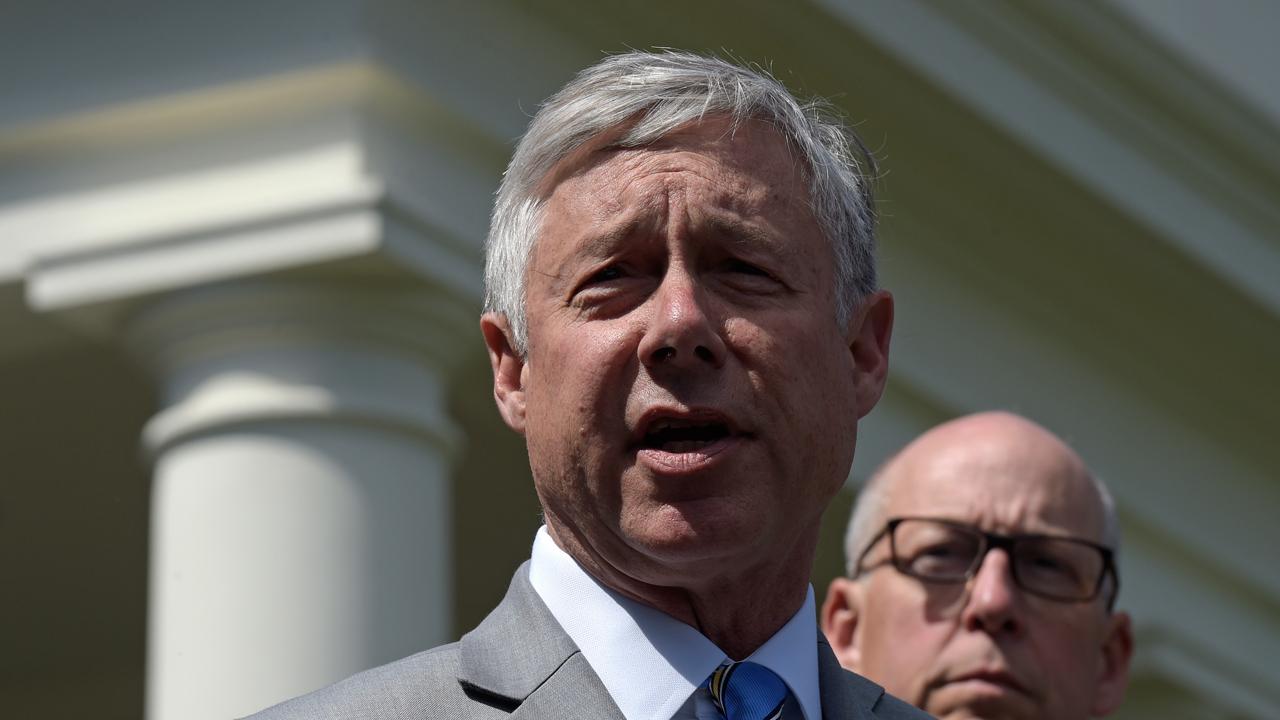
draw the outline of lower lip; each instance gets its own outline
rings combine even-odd
[[[678,475],[695,473],[707,470],[721,463],[729,453],[728,452],[740,443],[741,438],[736,436],[721,439],[694,451],[675,453],[652,448],[643,448],[637,451],[637,460],[654,472],[666,475]]]
[[[1010,693],[1021,692],[1021,689],[1009,682],[994,679],[976,678],[969,678],[961,680],[952,681],[950,684],[959,688],[984,694],[999,695],[1006,695]]]

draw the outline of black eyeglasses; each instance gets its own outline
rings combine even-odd
[[[889,520],[862,552],[854,568],[854,576],[889,563],[901,573],[927,582],[954,583],[967,581],[978,571],[988,551],[997,547],[1009,554],[1012,579],[1021,590],[1052,600],[1063,602],[1087,602],[1097,597],[1109,575],[1113,582],[1106,607],[1110,610],[1119,588],[1113,551],[1106,547],[1083,539],[1039,534],[1006,535],[987,532],[971,525],[937,518],[900,517]],[[862,565],[869,553],[885,535],[889,537],[890,559],[866,567]]]

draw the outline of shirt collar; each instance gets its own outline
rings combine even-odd
[[[717,666],[727,659],[726,654],[696,629],[661,612],[616,593],[595,580],[552,540],[544,526],[535,537],[530,570],[530,583],[556,619],[583,654],[627,720],[669,720]],[[822,718],[819,695],[814,594],[810,585],[802,608],[776,633],[747,659],[772,669],[785,681],[809,720]]]

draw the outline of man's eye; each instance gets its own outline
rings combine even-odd
[[[1072,564],[1060,558],[1044,554],[1040,554],[1028,559],[1025,564],[1029,565],[1030,569],[1038,573],[1049,574],[1067,575],[1074,574]]]
[[[731,272],[768,278],[772,276],[768,272],[753,264],[739,259],[733,259],[726,262],[726,269]]]
[[[936,561],[947,561],[959,558],[968,560],[972,553],[966,545],[961,543],[939,543],[920,548],[915,558]]]
[[[611,281],[623,277],[622,269],[615,265],[608,265],[589,276],[585,284],[592,284]]]
[[[961,554],[959,550],[953,545],[935,545],[924,548],[919,554],[923,556],[940,557],[952,557]]]
[[[575,287],[572,294],[577,302],[595,305],[610,299],[616,299],[620,293],[624,293],[634,274],[630,272],[623,266],[616,264],[609,264],[589,272]]]
[[[948,576],[963,573],[972,561],[973,549],[969,543],[952,543],[940,542],[919,548],[908,555],[908,564],[914,573],[926,576]]]

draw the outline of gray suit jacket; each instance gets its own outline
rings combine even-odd
[[[515,720],[541,718],[572,720],[624,720],[621,713],[572,640],[567,636],[529,583],[527,562],[517,571],[503,602],[476,628],[454,644],[439,647],[362,673],[313,693],[286,702],[253,715],[249,720],[321,719],[330,720],[421,720],[429,718]],[[841,668],[825,639],[819,637],[819,678],[824,720],[918,720],[931,717],[884,692],[881,687]]]

